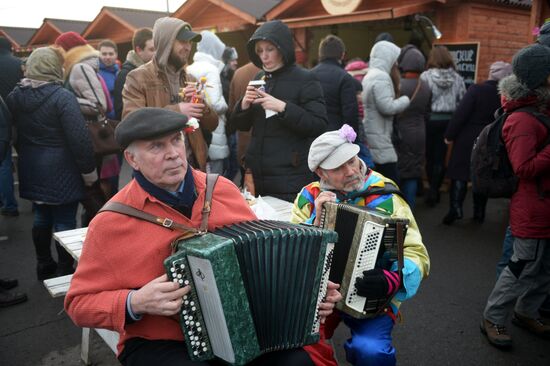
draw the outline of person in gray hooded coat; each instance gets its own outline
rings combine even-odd
[[[374,45],[370,53],[369,70],[362,82],[363,90],[362,98],[365,114],[363,122],[365,130],[366,142],[370,149],[375,166],[375,170],[394,181],[398,181],[397,164],[397,154],[392,142],[393,124],[394,116],[404,111],[409,105],[410,101],[408,96],[398,96],[399,84],[397,61],[400,54],[400,48],[394,44],[387,41],[380,41]]]

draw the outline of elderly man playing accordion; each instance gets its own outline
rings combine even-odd
[[[190,361],[183,335],[177,316],[182,305],[182,297],[189,293],[190,286],[181,287],[168,279],[162,262],[171,254],[171,244],[182,236],[182,232],[165,227],[159,222],[172,223],[198,229],[203,224],[204,202],[211,201],[207,227],[209,231],[222,226],[256,218],[234,184],[221,176],[213,188],[208,182],[207,175],[190,167],[187,163],[183,132],[192,127],[187,125],[187,116],[161,108],[142,108],[128,115],[118,126],[115,135],[124,152],[125,159],[134,170],[134,179],[108,202],[123,204],[161,219],[156,225],[121,212],[104,211],[99,213],[90,224],[79,263],[65,301],[66,312],[78,326],[110,329],[119,332],[118,357],[123,365],[150,365],[165,366],[206,365],[211,363]],[[318,344],[297,349],[266,353],[250,363],[259,365],[335,365],[330,346],[321,340]],[[321,318],[329,315],[334,305],[341,297],[334,285],[329,285],[326,301],[319,306]]]
[[[303,188],[295,200],[292,212],[292,222],[321,225],[321,213],[325,202],[335,202],[367,207],[392,217],[408,220],[408,229],[404,238],[403,246],[404,260],[401,280],[398,273],[397,260],[385,268],[372,268],[356,278],[355,287],[358,296],[373,296],[386,298],[388,306],[381,310],[379,315],[365,319],[357,319],[338,310],[328,318],[325,325],[327,337],[331,337],[334,330],[342,319],[351,330],[351,338],[344,344],[348,361],[355,365],[396,365],[395,349],[392,345],[391,333],[399,310],[400,303],[414,295],[417,291],[423,278],[428,275],[430,263],[428,254],[413,215],[408,205],[400,195],[394,183],[380,174],[368,168],[358,157],[359,147],[353,143],[356,136],[351,126],[345,125],[339,130],[325,133],[313,141],[309,152],[308,163],[310,170],[320,176],[320,181],[311,183]]]

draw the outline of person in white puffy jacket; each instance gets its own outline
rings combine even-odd
[[[209,31],[201,31],[202,40],[197,45],[197,50],[193,57],[193,63],[186,68],[187,73],[193,76],[198,80],[202,77],[206,77],[207,88],[206,89],[206,102],[210,108],[214,110],[218,117],[219,122],[217,127],[212,133],[212,139],[208,150],[209,162],[209,172],[223,175],[224,169],[224,161],[229,155],[229,149],[225,130],[226,120],[225,113],[227,109],[227,104],[223,96],[220,73],[224,66],[222,59],[222,55],[226,45],[213,33]]]
[[[411,103],[407,96],[396,97],[396,91],[399,85],[399,72],[397,66],[397,61],[400,54],[400,48],[391,42],[381,41],[375,44],[371,51],[368,71],[362,82],[363,90],[362,98],[365,114],[363,122],[367,144],[371,152],[375,166],[374,170],[394,181],[398,181],[397,164],[397,155],[392,141],[393,121],[395,115],[404,111]]]

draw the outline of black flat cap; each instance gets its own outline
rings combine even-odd
[[[188,120],[187,116],[176,112],[160,108],[146,107],[137,110],[131,113],[119,123],[115,130],[115,139],[123,149],[127,147],[134,141],[139,140],[149,140],[164,136],[174,132],[183,130]]]

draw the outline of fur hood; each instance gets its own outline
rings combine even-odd
[[[500,81],[498,87],[500,95],[501,93],[503,107],[507,112],[528,105],[537,105],[542,111],[547,110],[550,102],[550,88],[546,86],[542,86],[532,90],[528,88],[525,84],[520,82],[514,74],[504,78]]]
[[[94,59],[91,66],[97,71],[99,70],[99,51],[95,50],[92,46],[88,45],[83,45],[72,48],[64,54],[64,59],[65,79],[67,79],[74,65],[88,59]]]

